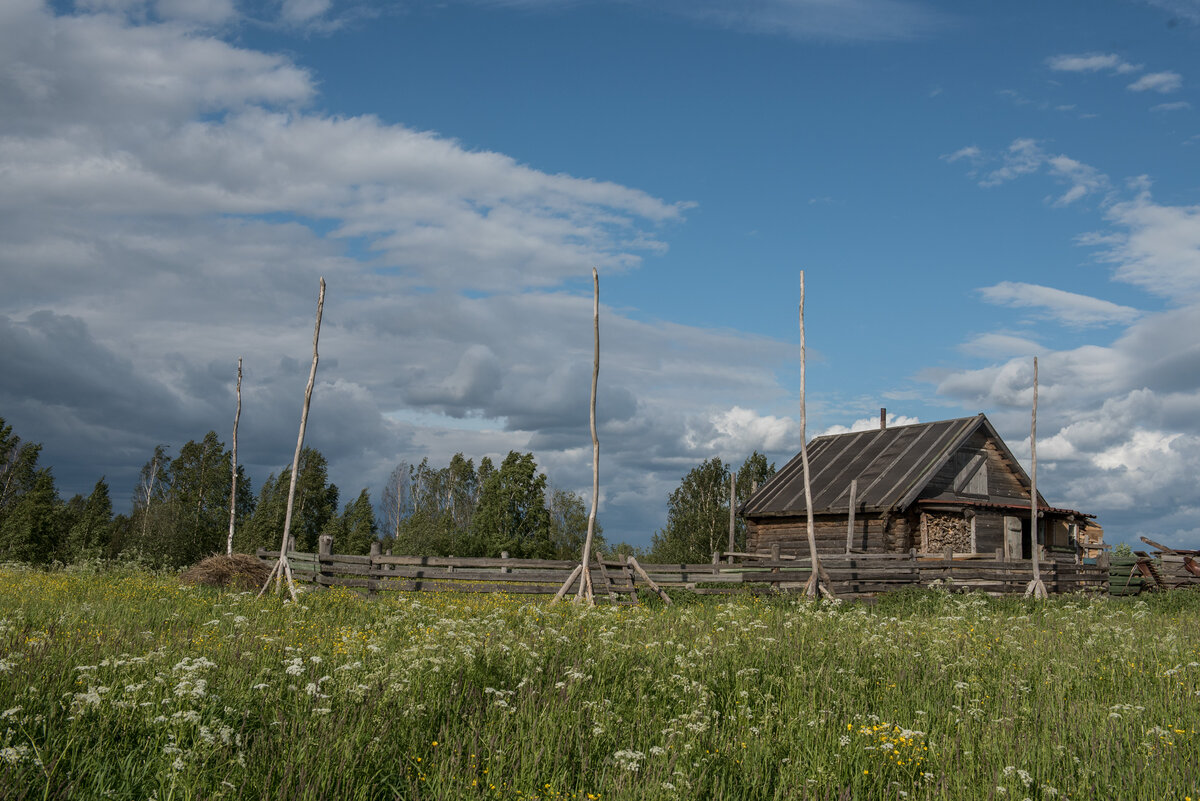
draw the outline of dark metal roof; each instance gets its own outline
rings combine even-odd
[[[814,514],[848,513],[850,480],[857,479],[856,511],[881,511],[903,508],[911,504],[950,456],[982,425],[998,442],[999,438],[983,413],[972,417],[819,437],[808,444],[810,482]],[[801,455],[797,455],[743,505],[741,512],[744,517],[790,516],[806,512]]]

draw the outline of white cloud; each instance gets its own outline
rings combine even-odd
[[[87,491],[101,473],[109,475],[117,505],[155,443],[177,446],[211,428],[226,432],[232,407],[232,366],[243,355],[246,373],[240,451],[257,483],[289,460],[310,351],[317,276],[329,283],[308,440],[331,460],[333,478],[348,492],[378,484],[399,459],[445,462],[455,451],[500,457],[510,448],[531,449],[557,484],[578,490],[591,485],[587,406],[591,360],[591,298],[560,289],[598,264],[603,281],[663,250],[662,234],[689,206],[611,182],[544,172],[499,153],[468,149],[452,139],[367,117],[330,117],[312,109],[314,78],[285,57],[234,46],[191,24],[136,21],[138,13],[57,16],[35,2],[0,4],[0,269],[7,280],[0,301],[1,409],[23,436],[41,442],[64,492]],[[737,404],[771,405],[784,394],[775,371],[795,356],[793,347],[760,337],[631,318],[604,305],[599,419],[605,481],[605,527],[612,537],[645,537],[677,479],[715,447],[730,461],[774,446],[790,452],[788,419],[744,412]]]
[[[1191,108],[1191,104],[1186,101],[1176,101],[1178,102],[1162,103],[1151,107],[1151,112],[1165,112],[1186,110]]]
[[[328,11],[332,4],[332,0],[283,0],[281,7],[280,16],[283,21],[292,24],[307,23]]]
[[[1012,142],[1002,157],[1002,165],[988,173],[980,182],[980,186],[991,187],[1037,171],[1045,163],[1046,155],[1033,139],[1019,138]]]
[[[953,163],[960,160],[966,160],[974,162],[982,157],[982,152],[980,148],[974,145],[970,145],[959,149],[953,153],[941,156],[941,159],[949,163]]]
[[[1066,206],[1088,195],[1108,188],[1109,182],[1107,177],[1095,168],[1072,159],[1064,155],[1060,155],[1047,158],[1047,163],[1052,175],[1070,184],[1070,189],[1053,202],[1055,206]]]
[[[1000,185],[1024,176],[1034,174],[1044,169],[1057,182],[1068,185],[1067,190],[1056,198],[1048,198],[1048,202],[1057,207],[1067,206],[1089,195],[1106,191],[1111,187],[1108,177],[1095,168],[1062,154],[1055,155],[1047,153],[1036,140],[1029,138],[1017,138],[1000,154],[990,154],[973,145],[940,158],[950,164],[964,159],[972,165],[968,172],[969,177],[978,179],[979,185],[988,188]],[[987,167],[998,162],[999,166]]]
[[[1085,54],[1065,54],[1053,56],[1047,59],[1048,66],[1053,70],[1071,72],[1087,72],[1110,71],[1116,74],[1123,74],[1137,71],[1141,69],[1141,65],[1131,64],[1115,54],[1093,53]]]
[[[1103,247],[1100,258],[1117,265],[1116,277],[1160,295],[1192,300],[1200,293],[1200,206],[1168,206],[1154,202],[1147,183],[1144,179],[1134,185],[1138,192],[1133,199],[1113,204],[1105,213],[1114,230],[1082,238],[1082,244]]]
[[[1182,76],[1178,73],[1169,71],[1150,73],[1142,76],[1136,81],[1128,85],[1128,90],[1136,92],[1152,91],[1160,93],[1169,93],[1179,90],[1182,86]]]
[[[830,426],[819,434],[823,436],[880,429],[880,417],[876,416],[856,419],[848,426],[837,424]],[[915,424],[921,422],[916,416],[895,415],[889,412],[887,416],[887,426],[891,427]]]
[[[1127,324],[1139,316],[1140,312],[1136,309],[1096,298],[1040,285],[1018,282],[1003,282],[978,290],[989,303],[1020,308],[1038,308],[1049,318],[1073,327],[1084,327],[1102,325]]]
[[[1082,325],[1110,318],[1125,327],[1113,343],[1056,350],[1000,334],[979,336],[961,346],[967,353],[1002,360],[979,369],[944,373],[934,378],[939,394],[970,407],[986,409],[1016,454],[1028,464],[1032,368],[1030,355],[1040,355],[1039,442],[1040,483],[1052,503],[1098,514],[1110,536],[1132,540],[1140,532],[1164,542],[1183,545],[1200,531],[1194,521],[1180,516],[1177,509],[1200,507],[1195,475],[1200,475],[1200,346],[1191,332],[1200,331],[1200,207],[1161,205],[1151,197],[1147,180],[1132,182],[1133,198],[1112,204],[1104,211],[1110,227],[1081,240],[1099,249],[1100,258],[1115,264],[1114,280],[1142,287],[1169,300],[1165,311],[1143,312],[1094,298],[1033,285],[1007,282],[982,290],[989,301],[1055,310]]]
[[[978,335],[959,346],[959,350],[969,355],[991,358],[1002,358],[1016,356],[1029,356],[1036,355],[1044,349],[1042,345],[1030,338],[1003,333],[993,332]]]
[[[798,424],[790,418],[759,414],[752,410],[737,406],[728,409],[714,412],[705,417],[691,421],[684,438],[688,447],[697,453],[734,454],[749,454],[756,449],[762,452],[777,452],[791,449],[793,445],[798,447]]]

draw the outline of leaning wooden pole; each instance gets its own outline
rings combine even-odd
[[[1036,436],[1038,396],[1038,363],[1036,355],[1033,361],[1033,394],[1030,447],[1031,445],[1031,549],[1033,577],[1025,593],[1026,597],[1046,598],[1048,594],[1040,575],[1038,536],[1039,508],[1037,484],[1037,469]]]
[[[806,345],[804,315],[805,303],[805,288],[804,271],[800,271],[800,292],[799,315],[801,368],[800,375],[800,414],[801,452],[807,519],[807,535],[810,552],[811,575],[805,586],[804,593],[806,597],[833,597],[832,590],[823,579],[823,569],[818,555],[815,537],[814,515],[811,491],[810,472],[806,441]]]
[[[276,592],[280,592],[280,584],[286,575],[290,595],[294,602],[297,598],[294,580],[287,555],[290,526],[293,514],[299,464],[303,445],[312,392],[319,358],[318,345],[326,285],[322,276],[320,284],[313,343],[313,357],[305,393],[297,443],[293,459],[287,505],[280,549],[279,558],[272,573],[276,580]],[[271,582],[269,576],[258,596],[263,594]]]
[[[591,506],[579,573],[579,586],[576,597],[594,606],[594,594],[590,566],[591,553],[597,513],[599,489],[598,467],[599,463],[599,448],[596,421],[596,408],[600,351],[599,328],[599,297],[598,270],[593,266],[593,319],[594,341],[593,366],[590,396],[590,429],[593,451],[592,468],[593,476]],[[562,597],[575,577],[574,572],[557,594],[555,600]]]
[[[234,424],[233,423],[231,464],[232,478],[231,487],[229,527],[227,541],[227,555],[232,557],[236,514],[237,478],[237,437],[241,406],[242,358],[239,356],[238,364],[236,391],[237,400]]]

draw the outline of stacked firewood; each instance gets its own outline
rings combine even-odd
[[[960,515],[925,513],[922,525],[926,552],[940,552],[947,548],[959,553],[971,551],[971,522]]]

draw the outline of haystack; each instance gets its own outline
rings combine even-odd
[[[253,590],[263,585],[271,571],[270,567],[254,556],[246,554],[227,555],[221,554],[206,558],[181,574],[180,579],[183,583],[248,590]]]

